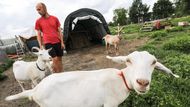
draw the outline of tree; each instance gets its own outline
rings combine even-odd
[[[183,16],[190,15],[190,0],[175,0],[175,12],[176,16]]]
[[[168,0],[158,0],[157,3],[154,3],[153,10],[153,15],[154,19],[159,19],[166,18],[170,16],[174,13],[174,7],[172,6],[173,4]]]
[[[142,21],[144,22],[145,21],[149,21],[151,16],[151,13],[147,11],[149,11],[149,6],[145,5],[147,4],[142,4],[141,6],[140,4],[139,11],[139,17],[143,18]]]
[[[115,9],[114,11],[114,15],[113,20],[115,25],[117,25],[119,23],[121,25],[126,25],[127,23],[127,10],[123,8],[118,8],[120,9]]]
[[[134,0],[131,7],[130,6],[129,12],[129,16],[130,20],[134,23],[136,23],[140,21],[141,18],[143,22],[149,20],[150,18],[150,13],[148,12],[149,10],[149,6],[145,5],[147,4],[142,4],[142,0]]]

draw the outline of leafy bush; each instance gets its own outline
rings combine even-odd
[[[139,49],[137,50],[144,51],[152,51],[150,50],[154,51],[156,48],[154,45],[150,44],[146,44],[143,46],[139,47]]]
[[[163,47],[165,50],[173,50],[180,51],[186,53],[190,53],[190,37],[188,36],[180,36],[182,37],[177,37],[173,38],[164,44]]]
[[[14,61],[10,59],[9,59],[5,61],[5,63],[0,65],[0,80],[4,78],[4,75],[1,74],[10,67],[11,67]]]
[[[166,29],[167,32],[174,32],[183,31],[184,30],[182,26],[176,26],[178,27],[173,27],[170,29]]]
[[[151,36],[153,32],[140,32],[139,34],[138,32],[138,37],[136,38],[149,37]]]
[[[178,25],[178,21],[179,22],[185,21],[190,22],[190,16],[187,16],[178,18],[171,19],[172,26],[173,25],[177,26]]]
[[[116,27],[110,26],[109,25],[110,33],[113,34],[117,34],[117,27],[115,26]]]
[[[172,24],[171,20],[167,20],[169,19],[162,21],[161,20],[160,25],[163,27],[168,26],[172,25]]]
[[[145,45],[138,48],[139,51],[147,51],[151,54],[156,56],[157,59],[164,59],[164,58],[168,56],[166,55],[175,55],[173,56],[178,55],[182,54],[181,53],[177,51],[171,50],[165,50],[160,47],[158,47],[152,44],[148,43],[149,44],[145,44]]]
[[[175,96],[175,97],[171,99],[175,100],[178,100],[178,103],[180,103],[180,106],[183,107],[188,107],[189,104],[190,106],[190,100],[189,102],[190,96],[189,97],[190,91],[189,93],[190,85],[190,68],[189,70],[190,66],[190,56],[185,54],[182,54],[178,55],[174,55],[168,56],[165,58],[164,63],[173,71],[179,75],[180,75],[180,78],[176,81],[171,80],[167,81],[170,82],[173,89],[177,90],[176,91],[172,91],[172,92]]]
[[[10,59],[6,60],[3,64],[0,65],[0,72],[2,72],[6,70],[10,67],[11,67],[14,61]]]
[[[134,33],[140,32],[139,31],[139,29],[143,26],[141,25],[135,24],[132,24],[125,26],[123,30],[121,31],[128,34],[131,33],[129,34]]]
[[[167,33],[164,31],[155,31],[157,32],[153,32],[153,35],[152,33],[151,38],[154,38],[156,40],[162,40],[162,38],[167,36]]]
[[[174,54],[166,57],[164,61],[164,63],[166,63],[171,69],[172,70],[176,72],[181,76],[179,77],[186,79],[184,78],[189,79],[190,79],[190,69],[189,71],[190,65],[190,55],[182,54],[182,53],[179,55],[180,54],[176,55]]]
[[[138,33],[134,33],[132,34],[122,34],[122,38],[126,40],[132,40],[139,37]]]

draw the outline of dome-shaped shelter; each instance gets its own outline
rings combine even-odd
[[[76,49],[90,46],[95,43],[101,43],[102,41],[102,36],[103,38],[106,34],[110,34],[110,31],[106,22],[102,14],[95,10],[86,8],[84,8],[73,12],[67,16],[66,20],[65,18],[63,33],[64,33],[64,39],[66,46],[67,49]]]
[[[5,62],[8,58],[7,54],[6,53],[6,52],[1,49],[0,50],[0,65]]]

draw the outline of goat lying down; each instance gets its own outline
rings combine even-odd
[[[32,81],[32,87],[36,86],[39,80],[42,80],[45,76],[46,71],[50,69],[46,64],[50,62],[51,57],[48,52],[49,51],[50,51],[50,49],[48,50],[43,49],[43,50],[40,49],[36,47],[33,47],[32,50],[35,49],[39,51],[37,52],[32,52],[38,56],[38,59],[35,61],[28,62],[21,60],[22,61],[17,61],[14,63],[13,64],[13,72],[16,80],[17,80],[23,91],[25,90],[22,84],[23,83],[30,81]],[[49,69],[47,69],[48,67]]]
[[[110,68],[90,71],[70,72],[66,72],[57,74],[53,74],[47,77],[40,82],[34,89],[28,90],[23,92],[6,98],[7,101],[12,100],[24,98],[28,98],[34,101],[42,107],[117,107],[121,103],[129,96],[130,90],[134,89],[137,93],[141,94],[145,94],[149,89],[151,81],[151,76],[155,67],[163,71],[176,77],[180,77],[174,74],[166,67],[157,61],[155,57],[147,52],[146,51],[140,52],[135,51],[127,56],[123,56],[113,57],[107,56],[107,58],[119,63],[126,63],[127,67],[121,70],[116,69],[114,68]]]

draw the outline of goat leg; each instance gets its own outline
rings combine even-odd
[[[108,46],[109,46],[107,42],[105,48],[106,46],[106,54],[109,54]]]
[[[22,91],[25,91],[23,84],[22,82],[21,84],[21,82],[17,80],[17,81],[22,89]]]

